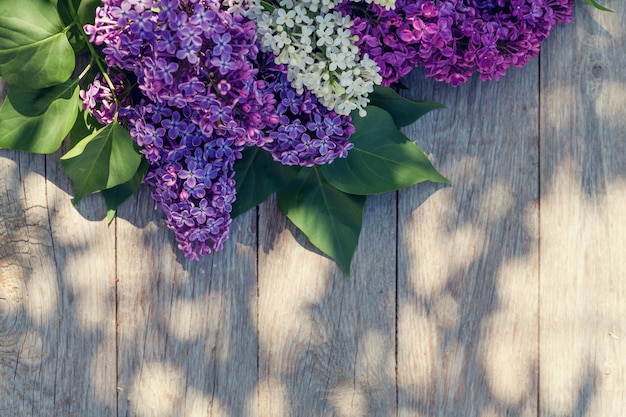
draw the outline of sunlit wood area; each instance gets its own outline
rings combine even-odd
[[[540,58],[494,82],[474,80],[456,88],[425,79],[418,70],[408,77],[406,97],[438,101],[448,107],[428,114],[406,130],[453,185],[424,184],[367,200],[363,229],[349,279],[285,219],[274,198],[235,220],[226,249],[197,262],[184,259],[145,188],[123,205],[115,221],[108,226],[100,196],[90,196],[73,208],[71,185],[60,167],[59,154],[40,156],[0,150],[0,416],[117,417],[389,417],[618,417],[626,414],[626,3],[605,0],[615,13],[600,12],[577,0],[574,23],[557,27],[544,45]]]

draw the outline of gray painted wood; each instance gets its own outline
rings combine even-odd
[[[605,2],[618,13],[609,14],[582,7],[573,24],[562,28],[550,39],[541,61],[541,238],[540,242],[541,380],[541,417],[566,416],[598,416],[621,415],[626,407],[626,266],[626,142],[626,74],[624,70],[626,55],[625,10],[623,2]]]
[[[67,180],[60,175],[57,155],[51,158],[1,150],[0,161],[0,306],[0,414],[4,416],[79,416],[90,415],[99,416],[112,415],[116,411],[115,390],[116,379],[115,368],[115,300],[114,271],[115,243],[114,231],[98,221],[104,213],[91,197],[80,203],[77,210],[72,207],[67,192]]]
[[[317,253],[305,240],[303,234],[286,222],[274,199],[261,207],[259,229],[259,414],[268,417],[291,416],[379,416],[396,415],[395,334],[395,267],[396,203],[394,194],[374,198],[366,204],[363,229],[350,278],[346,279],[333,262]]]
[[[449,109],[432,112],[406,130],[409,137],[416,139],[424,151],[432,153],[434,164],[454,182],[452,186],[430,185],[416,186],[400,192],[398,238],[398,392],[400,416],[457,416],[535,415],[538,364],[537,345],[537,280],[538,164],[537,143],[538,97],[537,64],[536,59],[522,70],[513,71],[498,83],[484,83],[474,80],[456,89],[414,76],[410,96],[443,102]]]
[[[156,211],[146,188],[120,211],[117,221],[118,331],[118,364],[119,416],[206,416],[253,417],[257,415],[257,349],[256,214],[252,212],[236,219],[232,226],[231,235],[222,252],[198,262],[186,260],[176,248],[172,233],[168,233],[160,211]]]
[[[0,414],[8,416],[60,416],[109,415],[115,412],[115,308],[114,263],[103,261],[115,257],[115,232],[99,221],[105,212],[93,197],[88,197],[73,208],[70,201],[68,181],[61,172],[58,155],[47,157],[3,150],[0,156]],[[0,92],[7,87],[0,83]]]

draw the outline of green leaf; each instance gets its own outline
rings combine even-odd
[[[71,23],[74,23],[74,18],[71,13],[69,5],[70,1],[77,4],[80,3],[80,0],[59,0],[57,3],[57,10],[63,24],[71,28],[67,32],[68,41],[76,53],[80,53],[86,47],[84,38],[80,34],[83,28]]]
[[[57,7],[60,15],[64,23],[68,25],[74,21],[71,11],[70,2],[73,6],[73,8],[77,13],[81,25],[88,24],[93,24],[95,20],[96,8],[103,6],[103,0],[57,0]]]
[[[148,170],[149,165],[146,160],[142,158],[141,162],[137,171],[133,177],[128,182],[115,186],[111,188],[102,190],[101,193],[107,208],[107,222],[110,223],[114,218],[116,214],[117,208],[138,190]]]
[[[362,215],[366,197],[347,194],[338,190],[325,181],[318,167],[302,169],[295,179],[285,187],[277,192],[279,205],[288,218],[303,232],[314,245],[337,262],[347,276],[349,276],[351,261],[357,246],[362,223]]]
[[[56,3],[56,7],[60,18],[64,25],[70,25],[74,21],[69,4],[70,2],[73,3],[75,8],[80,4],[80,0],[50,0],[54,3]]]
[[[103,127],[90,112],[82,109],[79,113],[75,123],[70,132],[70,149],[77,145],[80,141],[89,136],[99,129]]]
[[[397,127],[403,127],[411,124],[427,113],[435,109],[446,108],[444,105],[436,102],[411,100],[402,97],[395,92],[392,88],[380,86],[375,86],[373,93],[369,95],[370,101],[370,105],[379,107],[390,113]]]
[[[67,81],[71,75],[75,65],[75,56],[56,8],[49,0],[0,0],[0,75],[13,85],[32,88],[41,88],[53,86]]]
[[[58,149],[77,119],[80,102],[78,85],[76,81],[68,81],[59,85],[43,89],[33,89],[11,86],[0,110],[0,147],[27,151],[34,153],[46,154],[54,152]]]
[[[129,132],[125,128],[114,122],[95,132],[81,141],[61,158],[63,168],[74,184],[74,205],[86,195],[122,184],[130,180],[136,173],[141,161],[141,156],[136,150]]]
[[[73,25],[68,33],[69,40],[73,48],[77,53],[85,50],[86,48],[84,37],[81,34],[84,24],[93,24],[95,20],[96,7],[104,5],[101,0],[59,0],[57,6],[58,12],[64,24],[68,25],[73,24],[75,20],[72,14],[70,4],[71,3],[78,17],[79,24]]]
[[[234,168],[235,172],[234,178],[236,183],[237,193],[237,198],[234,203],[231,215],[233,218],[264,202],[269,196],[281,188],[298,174],[300,167],[286,166],[273,160],[269,153],[257,147],[245,148],[243,154],[243,158],[235,162]]]
[[[102,0],[81,0],[77,11],[81,24],[92,24],[95,22],[96,8],[103,5]]]
[[[366,118],[353,117],[352,121],[355,127],[355,132],[351,137],[354,147],[345,159],[337,159],[330,164],[321,166],[321,171],[328,182],[343,192],[361,195],[369,195],[393,191],[428,180],[434,182],[451,183],[437,171],[423,152],[403,134],[396,127],[389,113],[377,107],[368,106]]]
[[[610,12],[614,12],[613,10],[601,5],[600,4],[593,0],[585,0],[587,3],[600,10]]]

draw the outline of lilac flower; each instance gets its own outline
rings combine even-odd
[[[312,93],[306,90],[304,95],[299,96],[288,81],[283,67],[264,61],[269,58],[263,55],[258,66],[262,69],[260,76],[267,81],[266,91],[273,96],[275,101],[279,103],[276,108],[279,123],[274,123],[272,130],[266,129],[269,133],[269,141],[261,146],[270,153],[275,160],[286,165],[294,165],[309,166],[328,163],[339,157],[347,157],[347,151],[354,146],[348,141],[355,129],[350,123],[352,117],[340,115],[324,107]],[[332,126],[327,135],[325,130]]]
[[[241,16],[232,16],[216,2],[201,0],[186,1],[170,0],[105,0],[98,10],[95,25],[84,28],[96,45],[101,45],[106,62],[115,71],[125,72],[127,78],[138,86],[131,99],[124,101],[120,113],[150,165],[144,182],[151,186],[153,199],[164,212],[167,226],[174,231],[179,247],[188,258],[195,259],[220,249],[227,238],[231,221],[230,214],[236,193],[233,166],[243,147],[267,143],[272,140],[266,130],[275,128],[278,119],[273,92],[266,91],[267,84],[258,77],[256,34],[254,23]],[[113,114],[111,94],[101,83],[95,83],[81,94],[88,108],[96,114],[103,110],[104,121]],[[99,110],[97,103],[108,106]]]
[[[92,83],[88,85],[86,90],[80,90],[79,95],[83,101],[82,106],[83,110],[87,110],[94,115],[98,122],[103,125],[111,123],[114,119],[116,111],[116,106],[114,102],[112,93],[108,85],[102,81],[102,77],[97,76]],[[123,80],[119,77],[112,77],[117,96],[122,99],[122,106],[128,103],[127,97],[123,95],[124,84],[123,86]]]
[[[226,75],[233,70],[237,69],[237,64],[232,60],[230,55],[224,53],[216,57],[213,58],[209,61],[212,66],[218,67],[219,72],[222,76]]]
[[[132,16],[132,24],[130,24],[129,30],[131,34],[134,34],[141,38],[150,39],[154,36],[153,31],[155,27],[153,20],[153,14],[149,11],[143,11]]]
[[[178,111],[174,111],[169,119],[163,119],[162,126],[167,130],[169,139],[175,139],[180,136],[181,132],[187,132],[187,123],[181,119],[181,115]]]
[[[216,212],[210,205],[210,203],[203,197],[199,202],[197,207],[193,207],[191,210],[191,213],[198,223],[199,224],[205,224],[207,219],[207,218],[214,217]]]
[[[230,43],[231,39],[232,39],[230,33],[218,34],[217,33],[212,36],[212,39],[215,44],[213,48],[213,54],[216,56],[220,56],[225,55],[229,57],[233,50],[233,49]]]
[[[524,65],[539,53],[539,46],[558,22],[571,22],[573,0],[513,0],[509,1],[481,0],[396,0],[396,9],[388,10],[376,4],[355,3],[345,0],[338,8],[343,13],[353,17],[354,24],[350,31],[359,37],[357,44],[380,66],[384,85],[390,85],[396,82],[414,67],[424,66],[427,76],[456,85],[466,82],[475,72],[484,80],[499,79],[512,66],[519,67]]]

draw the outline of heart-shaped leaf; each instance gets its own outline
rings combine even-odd
[[[400,96],[392,88],[380,86],[375,86],[373,93],[369,95],[370,105],[379,107],[390,113],[397,127],[403,127],[411,124],[430,111],[447,107],[442,104],[430,101],[424,101],[410,100]]]
[[[269,153],[257,147],[252,147],[244,149],[242,159],[236,161],[234,166],[235,172],[234,178],[236,183],[237,193],[237,198],[233,204],[233,208],[231,214],[233,218],[264,202],[269,196],[281,188],[298,174],[300,167],[286,166],[274,161]]]
[[[288,218],[307,236],[311,243],[336,261],[347,276],[349,276],[351,261],[357,246],[362,223],[362,215],[366,197],[347,194],[335,188],[324,179],[318,167],[303,168],[295,179],[277,193],[279,205]]]
[[[43,89],[34,89],[11,86],[5,100],[0,110],[0,147],[26,151],[34,153],[46,154],[56,152],[76,121],[80,103],[78,84],[74,81],[67,81],[64,83],[56,86]]]
[[[74,205],[86,195],[122,184],[130,180],[138,170],[141,160],[141,155],[136,151],[134,143],[127,129],[114,122],[95,132],[81,141],[61,157],[62,166],[74,185]]]
[[[353,116],[352,122],[355,127],[355,132],[351,137],[354,147],[345,159],[337,159],[330,164],[321,166],[320,169],[327,181],[341,191],[352,194],[369,195],[393,191],[428,180],[433,182],[450,183],[433,166],[425,154],[403,134],[398,130],[390,114],[381,108],[368,106],[366,117]]]
[[[67,38],[63,24],[55,7],[49,0],[0,0],[0,75],[13,85],[32,88],[43,88],[60,84],[68,80],[75,66],[75,58],[73,50]]]

